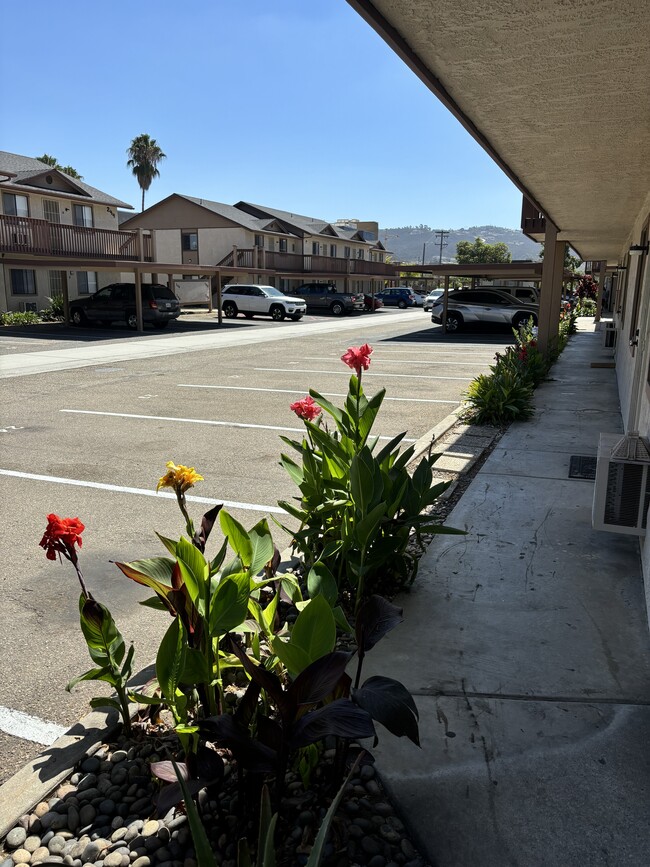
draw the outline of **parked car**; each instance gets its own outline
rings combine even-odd
[[[225,318],[235,318],[241,311],[247,319],[251,319],[256,315],[270,315],[273,320],[281,321],[287,316],[295,321],[301,320],[306,311],[305,301],[298,297],[289,296],[272,286],[257,284],[229,284],[222,291],[222,310]]]
[[[446,332],[458,332],[465,324],[486,323],[504,324],[518,329],[531,318],[536,326],[537,321],[539,305],[520,301],[512,295],[503,291],[491,289],[475,289],[473,290],[458,290],[449,292],[446,323]],[[431,314],[432,322],[441,324],[443,311],[443,299],[439,298],[433,305]]]
[[[435,289],[428,293],[424,301],[423,308],[425,312],[430,312],[435,301],[442,298],[444,294],[444,289]]]
[[[413,293],[415,300],[415,305],[419,307],[423,307],[426,296],[424,293],[414,290]]]
[[[416,299],[412,289],[409,287],[402,286],[389,288],[376,295],[386,306],[396,306],[402,309],[409,307],[416,306]]]
[[[340,315],[364,310],[365,305],[363,293],[355,294],[339,292],[334,284],[326,283],[306,283],[291,291],[298,297],[304,300],[308,308],[321,311],[326,310],[335,315]]]
[[[480,290],[489,290],[493,289],[504,292],[511,295],[524,302],[539,304],[539,291],[536,287],[526,286],[519,287],[500,285],[492,285],[490,286],[476,286],[475,289]]]
[[[373,310],[377,310],[383,307],[384,305],[381,299],[376,296],[378,295],[373,296],[369,294],[364,294],[364,308],[367,313]]]
[[[69,308],[71,322],[78,327],[90,322],[109,324],[113,322],[123,322],[133,329],[137,329],[137,319],[135,305],[135,283],[113,283],[90,295],[72,300]],[[165,328],[171,320],[178,318],[181,309],[179,299],[168,286],[160,284],[142,284],[143,323],[152,325],[159,330]]]

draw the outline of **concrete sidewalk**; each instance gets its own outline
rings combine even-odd
[[[385,734],[376,753],[382,778],[435,867],[564,867],[606,865],[650,865],[650,645],[637,538],[598,532],[590,528],[594,481],[568,479],[570,455],[596,455],[599,433],[622,431],[614,370],[591,368],[591,361],[611,360],[593,326],[573,337],[547,382],[536,391],[536,414],[533,421],[511,425],[448,519],[449,525],[468,529],[467,537],[437,537],[422,560],[413,594],[400,598],[406,621],[371,652],[364,675],[383,674],[401,680],[414,695],[420,711],[421,752],[408,741]]]

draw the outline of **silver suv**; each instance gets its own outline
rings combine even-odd
[[[539,305],[519,300],[505,291],[490,289],[473,289],[471,290],[458,290],[449,292],[446,323],[446,332],[458,332],[465,324],[492,323],[507,325],[518,329],[532,317],[533,323],[537,324]],[[433,303],[431,319],[435,323],[442,323],[444,296]]]
[[[225,318],[235,318],[241,311],[247,319],[251,319],[256,315],[270,315],[273,320],[280,321],[287,317],[295,321],[301,320],[306,311],[306,305],[303,299],[286,295],[278,289],[270,285],[248,284],[228,284],[222,292],[222,308]]]

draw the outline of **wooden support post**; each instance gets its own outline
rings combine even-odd
[[[538,348],[542,354],[547,355],[558,336],[564,266],[564,255],[566,242],[557,240],[558,230],[547,217],[545,234],[544,257],[542,271],[541,292],[538,325]]]
[[[142,286],[142,275],[140,269],[135,269],[135,301],[136,309],[137,329],[140,333],[144,331],[143,322]]]
[[[605,288],[606,270],[607,263],[603,259],[599,263],[599,289],[597,297],[597,307],[595,317],[595,322],[600,322],[601,318],[603,302],[603,296]]]
[[[449,275],[445,275],[444,280],[443,310],[442,317],[442,321],[443,333],[447,334],[446,333],[447,312],[448,306],[448,296],[450,279]]]
[[[218,324],[222,325],[223,321],[222,306],[222,296],[221,277],[221,273],[218,269],[216,272],[217,288],[217,310]]]

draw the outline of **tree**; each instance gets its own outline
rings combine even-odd
[[[479,237],[474,242],[464,241],[458,242],[456,248],[456,260],[458,264],[508,263],[512,261],[512,256],[506,244],[502,242],[498,242],[494,244],[489,244]]]
[[[63,172],[72,178],[83,179],[83,178],[71,165],[65,166],[60,165],[56,157],[50,155],[45,153],[41,156],[35,158],[37,159],[45,164]]]
[[[160,161],[166,157],[155,140],[146,134],[141,134],[133,139],[130,146],[127,150],[128,159],[127,164],[132,170],[133,175],[135,176],[142,191],[142,211],[144,211],[145,192],[148,190],[153,179],[160,176],[157,166]]]

